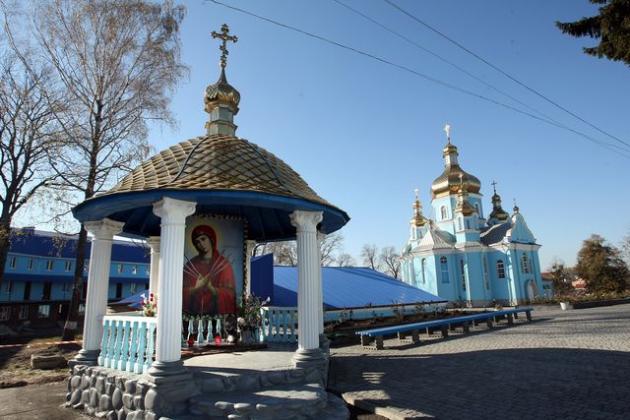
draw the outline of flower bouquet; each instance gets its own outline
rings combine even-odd
[[[141,306],[143,311],[143,315],[149,317],[155,317],[157,312],[157,299],[156,295],[151,291],[148,296],[141,294],[142,299],[142,304]]]

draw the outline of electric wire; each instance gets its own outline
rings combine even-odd
[[[629,143],[606,131],[576,114],[570,110],[531,87],[517,79],[505,71],[469,49],[460,43],[401,7],[391,0],[382,0],[387,4],[396,9],[421,25],[442,37],[451,43],[508,78],[522,87],[556,107],[572,116],[585,124],[620,143],[627,147],[630,147]]]
[[[331,0],[343,7],[369,21],[375,25],[403,40],[424,52],[449,65],[492,90],[506,97],[545,118],[558,124],[561,124],[549,116],[525,103],[517,98],[487,82],[483,79],[470,72],[464,68],[433,51],[423,46],[419,43],[408,37],[394,30],[373,18],[347,4],[340,0]]]
[[[333,40],[269,18],[265,17],[235,6],[224,3],[218,0],[207,0],[212,3],[255,18],[298,33],[355,53],[396,68],[452,90],[468,95],[527,116],[531,118],[571,132],[603,147],[630,160],[630,154],[623,153],[628,151],[616,145],[610,144],[597,139],[573,129],[546,119],[508,104],[444,81],[420,72],[401,64],[395,63],[386,59]]]

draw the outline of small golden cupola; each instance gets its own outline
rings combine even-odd
[[[421,227],[425,225],[427,221],[424,217],[422,213],[422,206],[419,199],[419,190],[415,188],[415,198],[413,206],[414,214],[413,218],[410,222],[413,226],[417,227]]]
[[[447,143],[443,150],[444,165],[445,167],[443,173],[433,181],[431,186],[432,198],[436,198],[451,195],[457,194],[459,190],[460,178],[463,182],[468,193],[479,194],[481,184],[478,178],[464,171],[460,166],[458,162],[458,150],[456,146],[451,143],[451,138],[450,134],[451,126],[446,123],[444,130],[447,136]]]
[[[464,181],[464,177],[460,173],[460,180],[457,195],[457,204],[455,208],[455,212],[459,212],[465,216],[469,216],[473,215],[476,211],[475,207],[472,206],[468,200],[468,192],[466,184]]]
[[[498,194],[496,190],[496,184],[497,184],[494,180],[492,183],[494,193],[492,197],[492,201],[493,209],[489,216],[488,220],[489,224],[501,223],[507,221],[509,217],[509,215],[506,211],[502,209],[501,198]]]
[[[228,83],[226,76],[225,70],[227,63],[227,57],[229,53],[227,46],[228,41],[236,43],[239,37],[229,35],[229,27],[223,23],[220,33],[215,31],[211,34],[213,38],[218,38],[223,41],[220,47],[221,53],[220,63],[221,71],[218,81],[208,86],[205,91],[204,102],[204,109],[209,115],[209,119],[206,123],[205,127],[208,135],[218,134],[234,136],[237,126],[233,123],[233,118],[239,111],[240,94],[237,89]]]

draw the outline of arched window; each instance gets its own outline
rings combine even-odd
[[[441,206],[440,213],[441,211],[441,220],[443,220],[447,219],[447,210],[446,206]]]
[[[448,263],[447,258],[446,256],[442,256],[441,258],[440,256],[441,275],[441,279],[442,283],[449,283]]]
[[[479,203],[475,203],[474,206],[479,217],[481,217],[480,206],[479,208]]]
[[[498,260],[496,264],[497,268],[497,276],[502,279],[505,278],[505,268],[503,260]]]
[[[466,288],[466,279],[465,264],[463,260],[460,260],[460,267],[462,283],[462,288],[465,292]]]
[[[530,273],[530,263],[528,259],[527,254],[524,253],[521,258],[521,271],[526,274]]]
[[[426,258],[423,258],[421,261],[422,279],[422,283],[425,284],[426,282]]]

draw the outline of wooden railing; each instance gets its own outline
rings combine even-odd
[[[259,332],[259,340],[262,342],[297,343],[297,308],[293,307],[275,307],[265,307],[261,308],[262,327]]]
[[[106,315],[103,320],[103,334],[101,344],[101,351],[97,361],[99,366],[135,373],[143,373],[147,371],[153,361],[155,352],[155,338],[157,322],[157,318],[130,315],[124,316]]]

